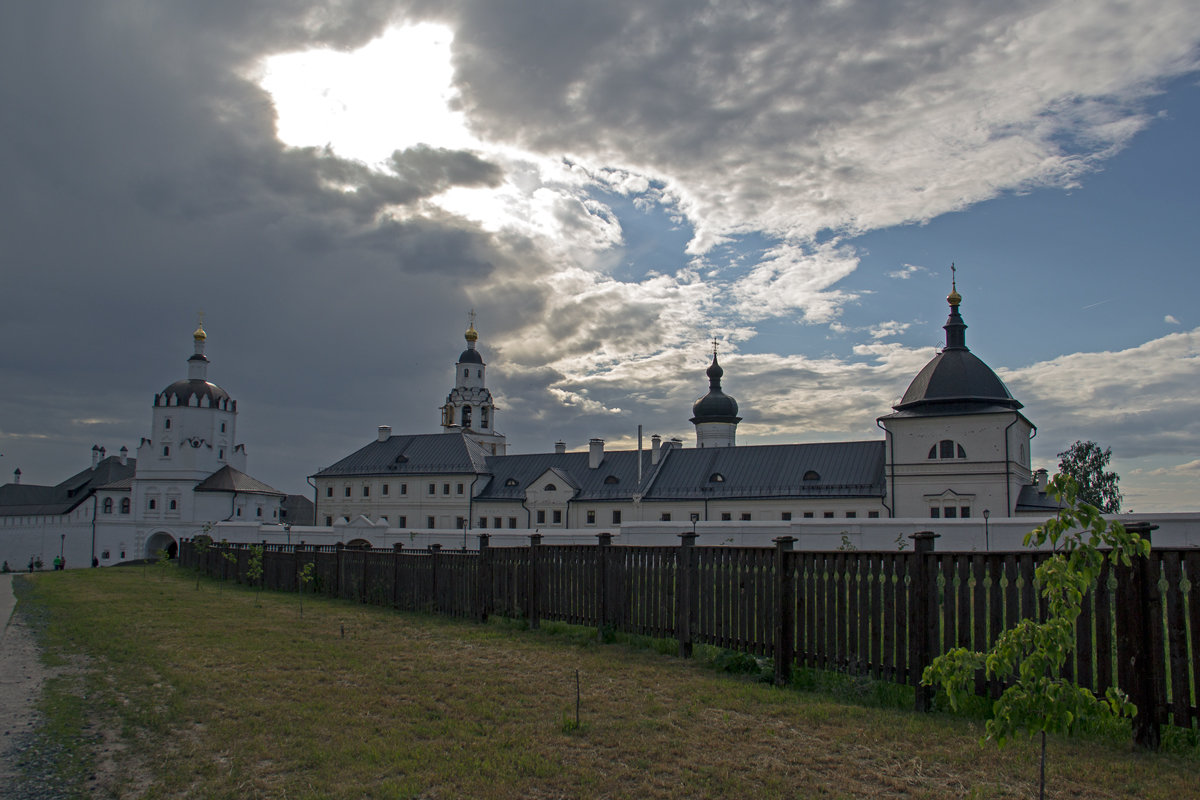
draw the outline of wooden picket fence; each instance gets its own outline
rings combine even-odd
[[[301,569],[312,563],[308,592],[396,608],[482,620],[491,615],[525,618],[535,628],[542,619],[677,640],[681,656],[689,656],[697,643],[773,658],[778,681],[785,681],[794,666],[836,670],[916,687],[918,708],[927,708],[931,690],[918,684],[930,659],[954,646],[987,650],[1001,630],[1046,612],[1034,582],[1034,571],[1046,553],[936,552],[933,533],[914,533],[912,549],[894,552],[794,552],[792,537],[781,537],[774,548],[696,546],[694,534],[682,534],[680,546],[613,546],[610,534],[599,534],[597,545],[543,545],[534,533],[526,547],[491,548],[487,534],[480,534],[478,550],[353,549],[342,546],[264,545],[263,587],[298,592]],[[1067,667],[1067,675],[1099,695],[1115,684],[1125,690],[1139,708],[1133,735],[1143,745],[1156,746],[1160,723],[1191,729],[1200,722],[1200,549],[1157,549],[1128,568],[1106,568],[1075,626],[1077,647]],[[189,539],[180,548],[181,563],[220,578],[245,583],[251,544],[215,544],[201,557]],[[976,693],[996,697],[1002,687],[977,675]]]

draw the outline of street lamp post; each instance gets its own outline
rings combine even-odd
[[[985,551],[990,552],[990,533],[989,526],[990,512],[987,508],[982,511],[985,523]]]

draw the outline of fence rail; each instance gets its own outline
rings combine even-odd
[[[933,533],[913,534],[914,548],[897,552],[798,552],[791,537],[776,539],[776,548],[696,547],[694,534],[682,534],[680,546],[612,546],[611,534],[599,534],[597,545],[544,545],[535,533],[526,547],[490,548],[488,535],[479,535],[479,550],[407,549],[380,550],[263,544],[263,587],[298,592],[301,571],[311,563],[311,592],[383,606],[482,620],[491,615],[526,618],[534,628],[542,619],[677,640],[683,657],[698,643],[774,658],[777,680],[784,681],[794,665],[836,670],[916,687],[918,707],[928,706],[929,690],[918,683],[931,658],[955,646],[987,650],[1001,632],[1022,619],[1045,615],[1044,604],[1035,586],[1034,571],[1047,553],[936,552]],[[1192,728],[1200,722],[1200,550],[1160,549],[1129,567],[1105,568],[1095,589],[1088,594],[1076,626],[1076,649],[1066,667],[1067,676],[1099,695],[1115,685],[1127,692],[1139,708],[1134,732],[1139,741],[1157,741],[1158,724]],[[180,550],[181,563],[215,577],[246,583],[252,544],[214,544],[202,552],[186,539]],[[977,674],[975,693],[995,698],[1003,687]]]

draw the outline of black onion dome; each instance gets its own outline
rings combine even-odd
[[[483,360],[480,354],[476,349],[468,348],[463,351],[458,359],[458,363],[471,363],[483,365]]]
[[[171,384],[155,397],[155,405],[173,405],[186,406],[191,405],[191,398],[196,397],[200,407],[206,407],[203,399],[208,398],[208,407],[236,408],[236,404],[225,390],[210,382],[199,379],[182,379]]]
[[[735,399],[722,391],[720,383],[723,372],[714,353],[713,361],[706,373],[710,381],[710,391],[693,404],[693,417],[690,421],[694,424],[709,422],[739,422],[738,411],[738,405]]]
[[[1015,400],[1003,382],[987,364],[970,352],[965,343],[966,326],[959,312],[961,297],[955,290],[947,297],[951,310],[946,325],[946,348],[927,363],[910,384],[899,404],[892,407],[898,411],[908,411],[937,413],[938,409],[953,403],[962,411],[981,406],[997,406],[1018,409],[1023,405]]]

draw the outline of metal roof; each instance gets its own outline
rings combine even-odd
[[[259,494],[285,497],[285,494],[254,478],[230,466],[226,465],[196,485],[193,491],[202,492],[234,492],[246,494]]]
[[[484,473],[488,471],[487,451],[462,431],[445,433],[406,435],[394,435],[383,441],[374,441],[332,465],[318,472],[312,477],[397,476],[415,474],[443,474]]]
[[[476,498],[482,500],[523,500],[527,489],[547,471],[552,470],[565,477],[578,491],[574,498],[581,500],[628,500],[639,491],[637,477],[637,451],[612,451],[603,453],[603,459],[596,469],[589,468],[589,452],[527,454],[496,456],[489,456],[487,461],[491,479]],[[647,482],[654,469],[649,451],[642,451],[643,485]]]
[[[127,458],[123,465],[119,456],[109,456],[99,462],[96,467],[82,470],[55,486],[8,484],[0,487],[0,516],[35,515],[55,515],[69,513],[99,488],[112,489],[128,488],[123,485],[133,479],[137,459]]]

